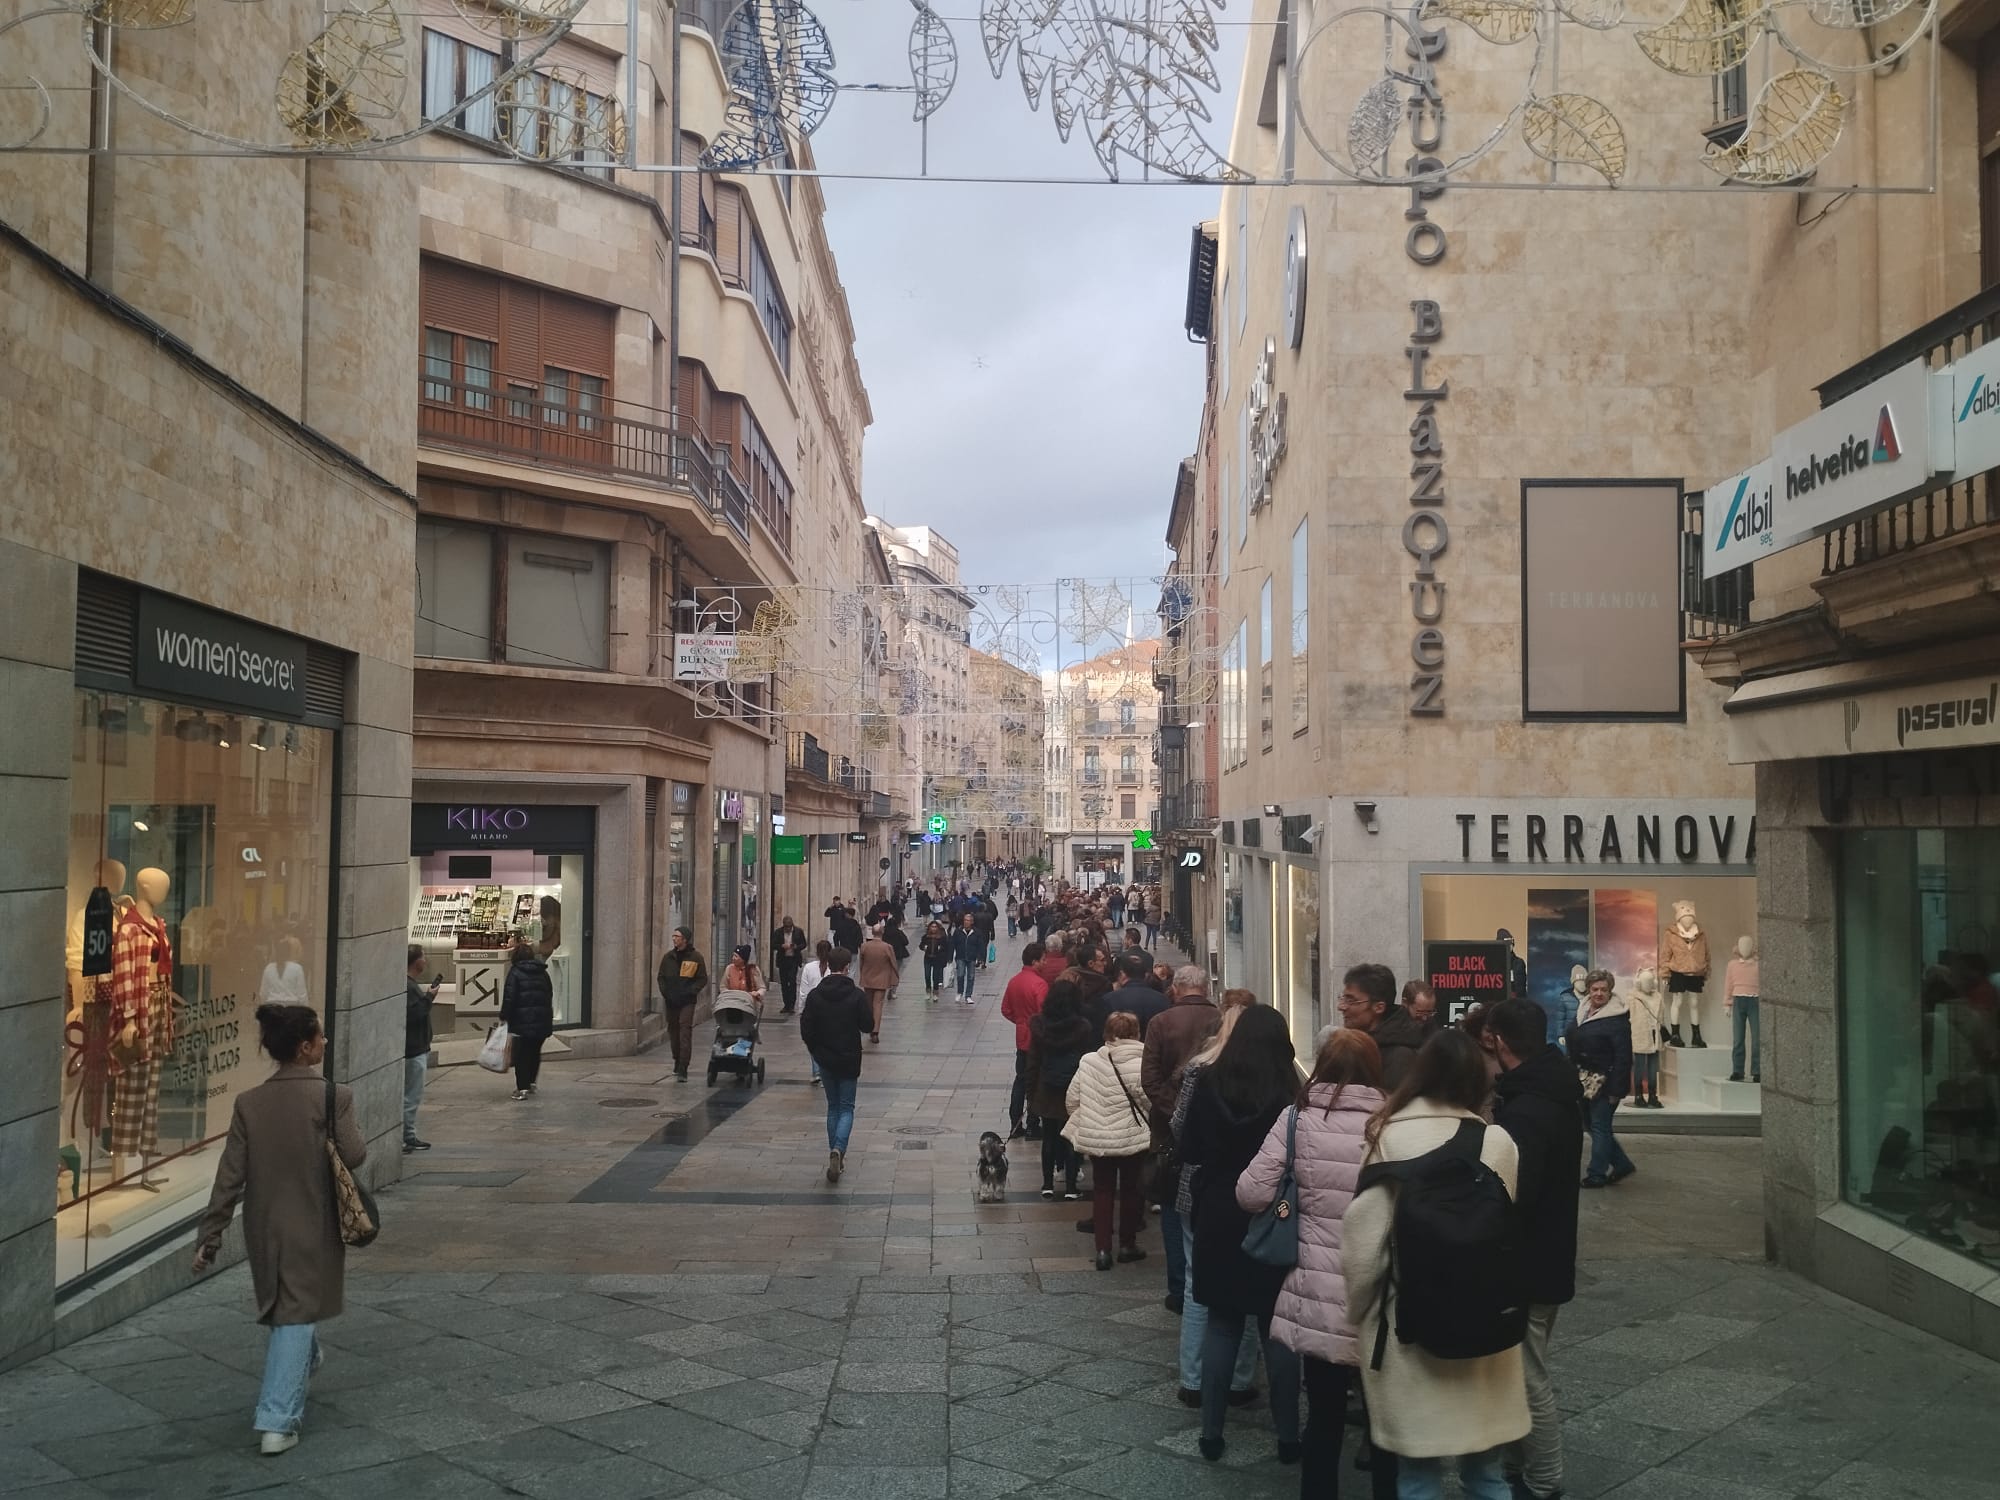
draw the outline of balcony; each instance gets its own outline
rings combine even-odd
[[[1104,774],[1100,769],[1093,767],[1087,767],[1080,773],[1083,784],[1093,786],[1103,784],[1105,779]]]
[[[828,752],[818,744],[816,737],[809,733],[794,731],[787,733],[787,769],[797,770],[814,779],[823,782],[830,781],[830,758]]]
[[[710,442],[699,428],[670,412],[571,391],[567,403],[545,399],[541,384],[518,380],[504,380],[504,393],[493,384],[452,381],[424,371],[419,363],[419,437],[421,443],[490,455],[536,466],[637,481],[690,495],[747,543],[753,514],[781,553],[790,556],[790,515],[781,504],[759,504],[735,471],[733,446]]]
[[[1184,782],[1176,792],[1162,794],[1160,801],[1161,831],[1205,832],[1216,822],[1212,783],[1204,780]]]

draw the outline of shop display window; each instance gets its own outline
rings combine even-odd
[[[55,1184],[58,1284],[71,1282],[179,1227],[205,1207],[237,1095],[265,1080],[274,1069],[258,1048],[253,1013],[260,1000],[301,1003],[325,1013],[335,735],[331,730],[87,689],[77,692],[73,745],[65,945],[65,1023],[56,1060],[62,1083]]]
[[[1244,895],[1244,876],[1247,856],[1228,851],[1223,857],[1223,911],[1222,982],[1225,987],[1245,987],[1248,981],[1245,950]]]
[[[583,1023],[579,952],[589,858],[579,853],[550,854],[526,849],[496,848],[434,851],[411,856],[410,942],[424,949],[424,985],[436,980],[441,985],[433,1007],[433,1035],[442,1039],[470,1029],[486,1030],[498,1016],[511,949],[519,942],[533,946],[549,965],[557,1027]]]
[[[1289,864],[1286,868],[1289,885],[1290,976],[1288,1017],[1295,1043],[1303,1050],[1322,1025],[1319,874],[1311,865]]]
[[[2000,829],[1850,831],[1841,838],[1840,944],[1841,1114],[1844,1197],[1921,1236],[1990,1265],[2000,1264],[2000,974]]]

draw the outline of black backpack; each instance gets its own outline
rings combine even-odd
[[[1391,1230],[1389,1279],[1382,1301],[1372,1366],[1379,1371],[1388,1340],[1390,1301],[1394,1301],[1396,1338],[1403,1344],[1415,1344],[1439,1359],[1470,1359],[1498,1353],[1522,1343],[1528,1319],[1527,1256],[1517,1211],[1502,1179],[1479,1159],[1486,1125],[1466,1119],[1448,1143],[1413,1159],[1369,1164],[1359,1175],[1356,1195],[1388,1181],[1398,1185]]]

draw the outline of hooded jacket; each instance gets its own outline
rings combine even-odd
[[[1142,1085],[1152,1105],[1155,1144],[1167,1145],[1174,1139],[1170,1124],[1180,1092],[1179,1073],[1220,1022],[1220,1010],[1204,995],[1181,995],[1149,1023],[1146,1033]]]
[[[859,1078],[863,1054],[863,1036],[872,1030],[872,1006],[867,994],[842,971],[827,975],[805,999],[798,1021],[799,1036],[824,1076],[842,1080]]]
[[[1223,1096],[1212,1068],[1205,1070],[1193,1093],[1179,1145],[1182,1162],[1196,1169],[1192,1191],[1194,1246],[1191,1295],[1212,1313],[1263,1318],[1271,1316],[1288,1270],[1252,1260],[1241,1248],[1253,1214],[1238,1203],[1237,1182],[1263,1146],[1273,1122],[1285,1113],[1284,1101],[1274,1101],[1250,1114],[1242,1113]]]
[[[1080,1067],[1082,1057],[1091,1050],[1092,1039],[1088,1025],[1079,1015],[1054,1021],[1044,1012],[1030,1021],[1030,1044],[1024,1080],[1029,1109],[1044,1119],[1046,1129],[1066,1116],[1068,1083]]]
[[[545,1039],[552,1034],[554,1020],[552,984],[545,961],[538,957],[527,957],[510,963],[504,987],[500,1018],[512,1036],[526,1040]]]
[[[1614,993],[1601,1009],[1593,1013],[1583,1012],[1567,1032],[1567,1048],[1570,1060],[1578,1070],[1605,1074],[1599,1097],[1622,1099],[1629,1093],[1632,1056],[1631,1028],[1626,1000]]]
[[[1710,972],[1710,957],[1706,932],[1700,928],[1691,936],[1685,935],[1675,923],[1668,927],[1663,936],[1663,968],[1670,973],[1705,976]]]
[[[1030,1024],[1039,1013],[1047,995],[1048,983],[1035,967],[1024,966],[1008,982],[1002,996],[1001,1015],[1015,1024],[1017,1051],[1025,1053],[1029,1050],[1031,1042]]]
[[[1273,1316],[1272,1337],[1296,1353],[1338,1364],[1355,1365],[1361,1361],[1357,1336],[1348,1315],[1346,1287],[1341,1268],[1342,1225],[1367,1149],[1364,1131],[1369,1116],[1385,1102],[1377,1090],[1360,1085],[1315,1084],[1298,1116],[1292,1159],[1297,1192],[1298,1265],[1286,1276]],[[1254,1214],[1270,1206],[1283,1177],[1292,1111],[1287,1110],[1274,1122],[1256,1158],[1237,1180],[1238,1205]]]
[[[1413,1064],[1417,1053],[1428,1038],[1423,1026],[1400,1004],[1391,1004],[1369,1033],[1381,1052],[1384,1089],[1392,1092],[1401,1083]]]
[[[1139,1079],[1144,1046],[1136,1039],[1120,1038],[1083,1057],[1065,1095],[1070,1118],[1061,1130],[1079,1152],[1092,1157],[1128,1157],[1145,1152],[1151,1144],[1148,1103]]]
[[[670,948],[661,960],[657,976],[657,982],[666,1009],[672,1011],[684,1008],[695,1003],[708,980],[705,962],[698,950],[692,944],[684,949]]]
[[[1495,1087],[1494,1122],[1515,1141],[1519,1160],[1515,1198],[1525,1238],[1530,1303],[1559,1306],[1575,1298],[1579,1182],[1583,1159],[1582,1093],[1574,1064],[1553,1044],[1500,1075]]]

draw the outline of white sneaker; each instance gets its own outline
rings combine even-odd
[[[260,1434],[260,1453],[264,1456],[275,1456],[283,1454],[298,1444],[299,1439],[297,1433],[283,1433],[266,1431]]]
[[[514,1101],[520,1101],[525,1100],[528,1096],[527,1090],[523,1089],[516,1089],[510,1095],[510,1099]]]

